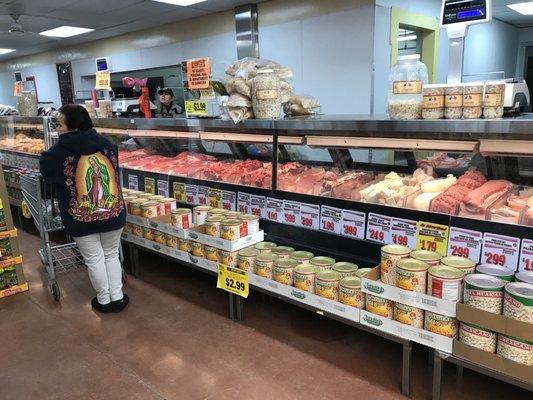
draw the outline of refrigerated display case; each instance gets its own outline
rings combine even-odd
[[[44,149],[44,131],[43,118],[39,117],[26,117],[10,116],[10,117],[0,117],[0,153],[2,157],[2,164],[12,167],[19,168],[24,168],[34,170],[38,169],[38,159],[41,153]]]

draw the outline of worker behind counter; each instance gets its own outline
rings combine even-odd
[[[179,105],[174,103],[174,94],[171,88],[164,88],[157,91],[158,99],[156,103],[157,110],[155,112],[155,118],[174,118],[182,113],[182,109]]]

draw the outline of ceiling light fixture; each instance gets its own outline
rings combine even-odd
[[[206,1],[207,0],[152,0],[157,2],[170,4],[180,6],[188,6]]]
[[[523,15],[533,15],[533,0],[532,2],[520,3],[511,4],[507,5],[507,7]]]
[[[89,32],[94,31],[94,29],[69,26],[61,26],[56,28],[45,31],[39,33],[40,35],[52,37],[65,38],[82,34]]]
[[[7,54],[15,51],[15,49],[12,49],[0,48],[0,55],[5,54]]]

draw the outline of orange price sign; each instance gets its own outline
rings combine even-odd
[[[192,90],[199,89],[206,89],[210,87],[211,64],[209,58],[201,58],[187,61],[187,85],[188,89]]]

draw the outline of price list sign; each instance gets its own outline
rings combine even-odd
[[[246,193],[242,192],[238,192],[237,205],[237,211],[242,213],[249,214],[250,212],[250,195]]]
[[[416,249],[416,236],[417,228],[416,221],[398,218],[391,218],[391,243],[397,244],[408,247],[412,249]]]
[[[416,250],[426,250],[436,252],[443,256],[446,255],[449,231],[449,226],[422,221],[417,222],[417,243]]]
[[[196,199],[198,205],[208,205],[209,197],[209,189],[207,186],[203,186],[199,185],[198,187],[198,191]]]
[[[366,235],[366,239],[384,244],[390,243],[391,239],[391,217],[373,213],[368,213],[368,221]]]
[[[131,190],[139,190],[138,187],[139,180],[137,175],[128,174],[128,188]]]
[[[186,184],[186,202],[189,204],[193,205],[198,204],[198,185]]]
[[[493,264],[504,266],[512,271],[516,270],[518,263],[520,247],[520,239],[518,238],[494,234],[485,232],[481,257],[482,263]]]
[[[320,230],[326,231],[332,233],[338,234],[340,235],[342,227],[342,209],[326,206],[321,206],[320,225]]]
[[[173,196],[176,201],[184,203],[187,202],[186,187],[187,186],[183,183],[177,182],[173,182]]]
[[[481,232],[454,227],[450,227],[447,255],[452,256],[457,256],[467,258],[476,263],[479,263],[483,241],[483,235]]]
[[[224,191],[226,190],[222,191],[222,208],[231,211],[235,211],[236,209],[236,193],[231,191]]]
[[[285,200],[283,203],[283,217],[282,222],[287,224],[296,225],[300,218],[300,203],[298,202]]]
[[[533,272],[533,240],[527,239],[523,239],[522,242],[520,257],[519,264],[519,271],[528,271]]]
[[[341,231],[341,235],[344,236],[356,239],[365,239],[365,229],[366,217],[365,213],[361,212],[354,211],[348,210],[342,210]]]
[[[257,216],[261,218],[266,218],[266,197],[264,196],[250,195],[250,213]]]
[[[282,223],[285,220],[283,219],[284,215],[283,201],[281,200],[267,197],[266,201],[267,209],[267,219],[274,222]]]

